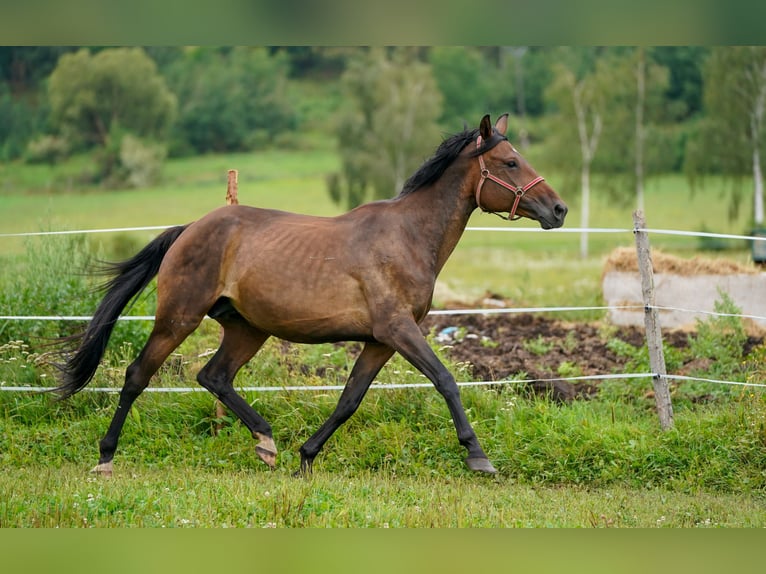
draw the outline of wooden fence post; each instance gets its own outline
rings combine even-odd
[[[226,205],[238,205],[238,170],[230,169],[227,176],[227,182]],[[216,435],[223,427],[222,419],[226,414],[226,409],[220,400],[216,400],[215,415],[217,422],[214,431]],[[221,341],[223,336],[223,330],[221,330]]]
[[[226,201],[227,205],[238,205],[238,174],[237,170],[231,169],[228,172],[228,183],[227,188]]]
[[[674,425],[672,406],[668,384],[663,348],[662,336],[658,311],[655,306],[655,295],[653,269],[648,236],[645,231],[646,227],[643,211],[638,210],[633,213],[634,231],[637,253],[638,266],[641,278],[642,291],[645,310],[645,320],[646,338],[651,368],[653,373],[653,382],[656,406],[662,430],[672,429]]]

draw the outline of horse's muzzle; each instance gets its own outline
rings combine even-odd
[[[540,217],[539,222],[543,229],[547,229],[558,228],[562,226],[568,212],[568,208],[563,201],[557,201],[553,206],[547,217]]]

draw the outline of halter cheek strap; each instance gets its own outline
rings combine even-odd
[[[475,195],[477,206],[485,212],[494,214],[506,220],[517,220],[522,216],[516,216],[516,211],[521,198],[528,190],[538,183],[545,180],[540,175],[522,187],[516,187],[506,182],[491,174],[485,165],[482,155],[478,155],[478,159],[481,171],[481,176],[476,188]],[[483,207],[480,200],[481,192],[484,182],[488,179],[514,193],[515,197],[512,208],[507,217]],[[479,149],[483,138],[480,135],[477,140],[477,149]]]

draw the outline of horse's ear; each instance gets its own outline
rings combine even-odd
[[[509,114],[505,113],[498,118],[495,124],[495,128],[497,132],[505,137],[508,125],[508,120]]]
[[[479,127],[481,137],[485,141],[489,140],[492,133],[492,128],[489,113],[482,118],[480,125],[480,129]]]

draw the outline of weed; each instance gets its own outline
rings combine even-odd
[[[743,347],[747,337],[742,319],[734,315],[740,314],[741,310],[726,292],[719,290],[720,299],[713,304],[715,312],[729,315],[713,316],[706,320],[697,320],[696,335],[689,337],[689,346],[692,356],[706,358],[712,361],[706,373],[710,377],[723,379],[738,378],[742,372]]]
[[[562,349],[568,353],[572,353],[576,349],[578,344],[577,337],[574,330],[569,330],[564,340],[560,344]]]
[[[571,377],[578,377],[583,375],[582,368],[578,365],[569,361],[564,361],[559,365],[557,369],[557,373],[562,377],[566,378]]]
[[[524,342],[523,345],[524,349],[531,353],[539,356],[544,355],[551,351],[554,347],[554,343],[545,340],[545,339],[542,335],[538,335],[535,339],[531,339]]]

